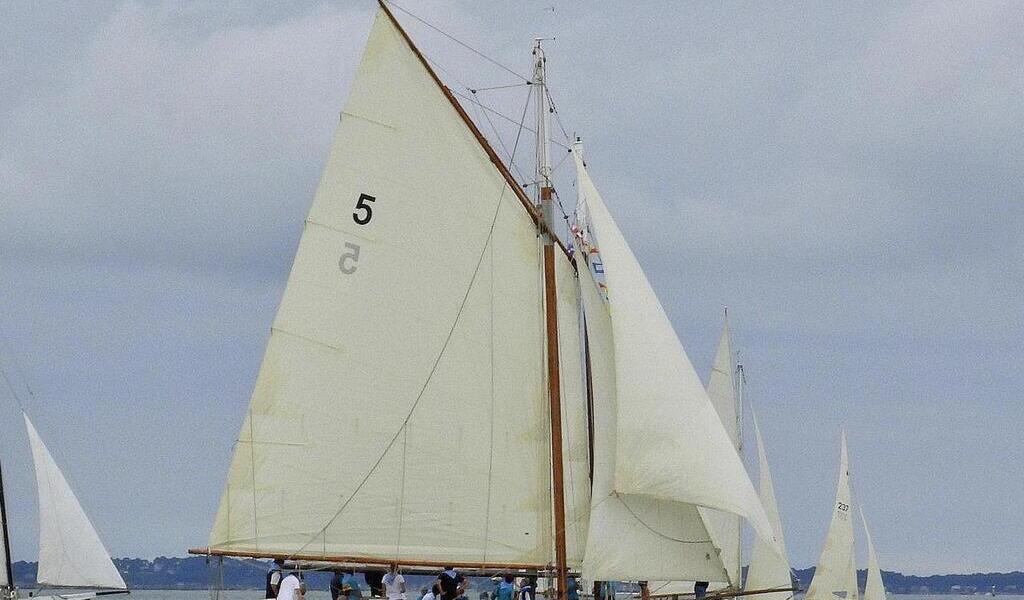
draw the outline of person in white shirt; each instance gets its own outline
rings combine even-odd
[[[305,586],[296,573],[290,573],[282,579],[279,585],[277,600],[304,600]]]
[[[439,600],[441,597],[441,588],[440,583],[436,582],[432,585],[430,590],[423,596],[422,600]]]
[[[404,577],[398,571],[398,567],[397,563],[391,563],[389,572],[385,574],[382,581],[384,585],[387,600],[406,600],[406,585]]]

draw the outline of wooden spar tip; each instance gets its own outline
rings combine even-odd
[[[408,570],[422,570],[426,572],[435,572],[446,567],[475,572],[499,574],[510,572],[545,573],[553,570],[551,565],[524,563],[512,563],[447,560],[432,560],[359,555],[340,555],[316,553],[297,553],[214,549],[207,547],[189,548],[188,553],[194,555],[257,559],[280,559],[297,563],[315,565],[320,568],[331,565],[361,567],[386,567],[394,563]]]
[[[575,270],[576,266],[574,258],[558,236],[548,226],[539,210],[527,196],[520,185],[513,177],[508,167],[494,149],[470,117],[456,97],[440,78],[387,5],[386,0],[378,0],[379,7],[398,31],[431,77],[476,139],[488,157],[513,191],[541,233],[550,237],[561,249]]]

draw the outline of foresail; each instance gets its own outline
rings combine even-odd
[[[0,529],[0,588],[11,588],[14,577],[10,571],[11,565],[11,561],[8,554],[9,544],[9,540],[7,537],[6,492],[3,488],[3,484],[2,473],[0,473],[0,510],[2,510],[3,525]]]
[[[549,407],[544,380],[544,312],[539,239],[532,218],[395,24],[382,10],[375,21],[310,211],[236,447],[210,541],[215,551],[481,564],[547,565],[553,561]]]
[[[707,385],[707,393],[737,454],[742,457],[741,446],[741,417],[734,377],[734,361],[727,317],[726,319]],[[700,511],[714,544],[718,548],[731,585],[739,589],[742,576],[740,534],[741,521],[738,515],[713,509],[701,507]]]
[[[823,549],[812,580],[805,597],[808,600],[832,600],[837,597],[851,600],[857,597],[853,532],[851,512],[851,493],[845,431],[842,436],[840,472],[833,513]],[[853,575],[851,585],[851,571]]]
[[[886,600],[886,593],[877,557],[868,526],[862,510],[860,512],[864,529],[868,555],[868,564],[866,585],[864,591],[863,600]]]
[[[589,530],[582,572],[584,579],[591,581],[693,579],[725,581],[726,575],[695,505],[615,492],[614,477],[617,427],[615,349],[608,307],[582,255],[577,254],[581,293],[585,312],[592,371],[594,438],[594,472]]]
[[[745,590],[758,590],[788,588],[792,587],[791,569],[785,545],[784,537],[771,474],[763,441],[756,416],[753,420],[759,465],[759,495],[773,529],[777,543],[774,547],[759,539],[755,539],[745,585]],[[792,591],[786,591],[757,596],[764,600],[786,600],[794,595]]]
[[[39,512],[39,556],[37,580],[40,585],[124,589],[126,585],[65,478],[28,417],[23,415],[32,453],[38,490]]]
[[[771,541],[771,527],[741,461],[650,284],[577,156],[578,192],[584,195],[593,234],[603,263],[612,315],[611,326],[615,352],[616,394],[622,401],[618,403],[614,488],[616,492],[715,508],[745,517],[759,535]]]

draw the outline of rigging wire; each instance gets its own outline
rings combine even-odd
[[[477,55],[487,61],[509,73],[527,82],[531,80],[464,42],[433,24],[400,6],[391,0],[384,0],[384,2],[423,24]]]

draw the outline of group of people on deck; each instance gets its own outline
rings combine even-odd
[[[266,578],[266,599],[281,600],[304,600],[307,589],[301,573],[296,571],[285,573],[283,559],[276,559]],[[452,567],[446,567],[428,589],[424,588],[416,600],[465,600],[468,583],[466,578]],[[536,600],[536,577],[531,575],[520,578],[518,582],[512,574],[493,578],[494,589],[488,594],[481,594],[481,598],[488,595],[490,600]],[[362,600],[363,592],[354,570],[350,568],[334,569],[329,585],[332,600]],[[407,600],[405,577],[399,572],[397,564],[392,563],[388,572],[377,582],[375,577],[370,589],[377,595],[385,596],[389,600]],[[578,580],[570,576],[567,580],[567,600],[579,600]],[[367,574],[368,581],[372,578]]]

